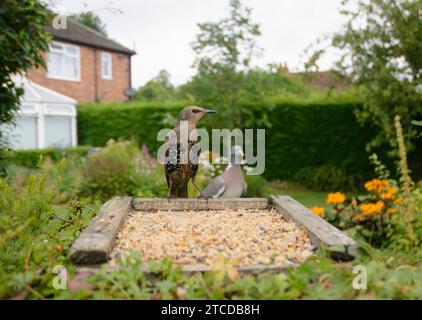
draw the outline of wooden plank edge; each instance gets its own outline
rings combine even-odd
[[[299,227],[303,227],[308,231],[312,244],[313,244],[319,247],[322,243],[329,250],[336,252],[341,252],[346,255],[357,256],[358,247],[357,242],[349,237],[343,232],[312,212],[294,199],[288,196],[270,196],[269,200],[269,204],[275,208],[279,212],[288,220],[295,222]]]
[[[156,211],[160,210],[165,211],[204,210],[219,210],[230,209],[234,210],[243,209],[264,209],[268,208],[268,199],[264,198],[247,198],[225,199],[197,199],[193,198],[185,199],[147,198],[138,198],[133,200],[133,209],[136,211]]]
[[[112,249],[121,224],[132,207],[132,199],[129,197],[116,197],[106,202],[101,208],[97,215],[93,218],[88,226],[75,241],[71,247],[69,255],[72,262],[76,264],[95,264],[107,262]]]
[[[242,274],[255,274],[269,272],[285,272],[291,268],[295,268],[299,267],[299,264],[284,265],[280,264],[264,265],[261,264],[257,265],[247,265],[240,267],[236,267],[237,271]],[[180,266],[184,274],[201,273],[209,272],[214,271],[219,271],[209,266],[205,265],[183,265],[173,264],[173,269]],[[93,273],[99,271],[101,268],[102,264],[92,265],[81,265],[78,267],[82,270]],[[140,271],[148,275],[153,273],[151,272],[148,264],[141,264]],[[118,270],[118,266],[109,266],[105,268],[109,272]]]

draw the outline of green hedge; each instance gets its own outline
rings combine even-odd
[[[146,143],[151,150],[156,150],[161,143],[156,141],[157,132],[161,129],[169,127],[165,120],[170,117],[176,117],[183,105],[182,103],[174,104],[160,104],[158,105],[134,102],[132,103],[121,103],[100,105],[98,104],[93,104],[78,106],[78,140],[80,144],[95,146],[104,146],[109,139],[134,139],[139,142]]]
[[[344,102],[340,103],[290,103],[284,102],[270,105],[265,108],[254,107],[253,115],[257,118],[262,117],[262,113],[266,112],[271,122],[271,127],[267,127],[266,136],[266,169],[265,176],[270,179],[284,179],[297,181],[306,186],[323,190],[337,190],[352,189],[361,185],[373,172],[368,160],[369,155],[365,150],[365,146],[373,136],[375,130],[358,124],[354,115],[354,110],[360,107],[359,103]]]
[[[80,157],[83,157],[87,155],[89,148],[88,146],[79,146],[75,148],[66,148],[62,149],[52,148],[41,149],[21,150],[16,150],[9,153],[7,157],[11,160],[10,162],[16,165],[22,166],[30,168],[35,168],[38,166],[41,155],[44,158],[48,157],[55,161],[57,161],[65,157],[73,155]]]
[[[359,107],[359,103],[347,102],[278,102],[257,106],[245,106],[245,123],[254,123],[253,128],[266,128],[266,168],[264,176],[270,179],[284,179],[298,181],[307,186],[324,190],[349,189],[359,185],[373,173],[365,147],[366,143],[373,137],[375,130],[358,124],[354,115],[354,110]],[[79,143],[102,147],[109,139],[129,139],[133,138],[142,143],[146,143],[152,151],[156,151],[161,143],[156,141],[157,131],[170,126],[165,121],[169,116],[175,117],[184,105],[182,103],[169,105],[144,104],[135,102],[104,105],[83,105],[78,108]],[[212,120],[204,121],[204,125],[210,129],[211,123],[218,124],[218,113]],[[271,125],[263,126],[260,121],[265,114]]]

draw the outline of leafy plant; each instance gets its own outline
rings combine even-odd
[[[375,171],[379,178],[373,179],[365,183],[366,194],[347,200],[345,195],[340,193],[330,193],[327,198],[327,203],[333,205],[333,209],[325,213],[323,208],[317,207],[310,208],[314,213],[320,216],[325,216],[327,220],[343,229],[347,229],[351,232],[360,236],[370,243],[379,246],[399,247],[408,249],[421,247],[422,241],[422,191],[416,187],[411,178],[407,163],[407,154],[399,116],[395,116],[395,122],[399,159],[397,167],[400,178],[398,182],[390,178],[390,173],[374,153],[370,158],[375,167]]]
[[[410,123],[412,123],[412,125],[420,127],[422,127],[422,121],[418,121],[414,120]],[[418,138],[422,136],[422,132],[420,132],[418,136]]]
[[[393,0],[380,0],[360,1],[355,5],[351,5],[350,1],[345,0],[341,13],[348,19],[342,31],[335,34],[332,43],[335,48],[342,50],[343,54],[338,64],[341,70],[362,87],[363,107],[358,113],[359,119],[370,122],[381,129],[371,142],[370,148],[387,142],[396,147],[395,130],[392,120],[395,115],[399,115],[403,123],[405,136],[409,136],[407,143],[412,142],[415,132],[410,123],[412,119],[416,119],[421,116],[422,93],[420,89],[422,84],[421,72],[422,64],[422,45],[420,40],[422,35],[421,4],[420,0],[397,1]]]
[[[243,115],[252,128],[262,128],[266,130],[266,169],[263,176],[267,179],[298,180],[316,190],[328,190],[339,189],[344,190],[360,188],[365,180],[372,176],[372,170],[367,160],[369,154],[365,150],[365,146],[377,131],[369,125],[363,127],[355,120],[354,110],[360,107],[360,103],[346,100],[334,101],[330,100],[322,101],[318,98],[317,100],[269,100],[260,104],[250,103],[242,105],[242,110],[249,111]],[[91,104],[78,106],[78,130],[80,143],[95,146],[104,146],[109,139],[120,140],[134,139],[139,145],[146,143],[153,156],[163,142],[157,140],[157,133],[162,129],[172,127],[174,118],[186,104],[182,102],[169,104],[163,103],[147,103],[134,102],[130,103],[116,103],[103,105]],[[224,115],[218,112],[213,120],[204,119],[202,125],[208,130],[222,127]],[[422,162],[418,161],[420,151],[414,150],[409,164],[415,174],[420,170]],[[381,149],[378,153],[384,162],[386,150]],[[393,167],[391,163],[386,162],[389,168]],[[268,121],[261,121],[264,117]]]
[[[39,299],[50,296],[55,293],[50,283],[54,277],[53,268],[57,265],[68,263],[67,257],[68,251],[71,244],[90,219],[94,212],[87,208],[79,202],[72,203],[69,210],[58,210],[52,205],[58,194],[58,176],[51,177],[41,174],[33,174],[28,177],[23,188],[18,188],[0,179],[0,298],[25,298],[30,297]],[[56,183],[49,184],[48,180],[56,179]]]
[[[84,179],[80,191],[80,196],[105,201],[115,196],[123,196],[125,195],[150,197],[164,195],[166,188],[164,174],[161,169],[156,160],[151,157],[147,152],[140,153],[138,147],[134,143],[126,141],[116,142],[110,140],[106,148],[89,155],[84,166]]]
[[[393,267],[391,256],[382,257],[379,252],[372,249],[370,254],[361,254],[356,262],[350,263],[337,264],[328,258],[321,252],[309,258],[297,268],[292,268],[282,273],[263,273],[256,275],[241,275],[229,264],[223,261],[213,270],[203,274],[199,273],[188,275],[184,274],[179,266],[175,266],[170,259],[147,263],[142,260],[138,253],[132,252],[128,257],[118,260],[114,270],[110,271],[105,267],[99,272],[86,278],[85,282],[91,285],[90,289],[81,288],[75,291],[67,291],[61,290],[57,293],[59,298],[132,299],[288,299],[366,299],[370,298],[393,299],[418,299],[422,293],[419,286],[422,282],[422,269],[412,266],[402,266],[398,260]],[[367,290],[355,290],[352,286],[352,282],[355,275],[352,271],[355,264],[365,265],[368,281]],[[142,265],[146,265],[151,273],[147,275],[141,271]],[[385,260],[391,260],[390,265]]]
[[[21,74],[33,67],[44,65],[44,60],[42,52],[47,50],[49,38],[45,28],[50,20],[50,14],[45,5],[39,1],[35,0],[23,0],[18,2],[11,0],[2,1],[0,8],[0,25],[1,35],[0,58],[0,125],[12,122],[14,113],[19,107],[19,100],[23,93],[22,88],[17,87],[11,76]],[[2,129],[0,132],[0,174],[5,174],[5,147],[8,145]]]
[[[266,193],[266,180],[262,176],[246,175],[245,173],[245,178],[247,185],[247,191],[245,197],[264,197]]]
[[[170,73],[166,70],[161,70],[157,76],[147,82],[146,84],[139,88],[135,96],[135,99],[141,101],[151,101],[164,102],[173,101],[177,100],[176,92],[176,88],[171,84],[170,79]]]
[[[230,120],[235,127],[238,127],[242,121],[239,97],[239,93],[241,89],[242,75],[250,66],[251,59],[256,55],[260,53],[256,43],[256,37],[260,35],[260,30],[259,25],[251,20],[251,9],[242,5],[241,0],[230,0],[230,13],[228,17],[216,22],[209,22],[197,24],[200,30],[191,46],[196,55],[195,65],[198,71],[197,78],[210,82],[214,90],[215,97],[214,101],[225,115],[225,121]]]

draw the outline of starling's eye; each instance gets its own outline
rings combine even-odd
[[[199,113],[202,111],[199,109],[192,109],[192,112],[195,113]]]

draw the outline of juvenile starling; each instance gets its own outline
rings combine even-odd
[[[241,162],[244,155],[241,146],[233,146],[231,152],[231,160],[229,165],[221,175],[214,178],[203,191],[202,197],[207,198],[238,198],[242,196],[246,191],[247,186],[244,178],[241,166]]]
[[[165,157],[165,161],[164,165],[166,178],[168,187],[168,198],[188,198],[188,183],[191,178],[193,184],[199,191],[202,195],[202,192],[195,182],[195,178],[198,170],[198,159],[200,151],[197,139],[196,124],[202,117],[209,113],[214,113],[217,111],[205,109],[197,106],[190,106],[185,108],[180,112],[178,120],[173,132],[173,136],[168,138],[164,151]]]

